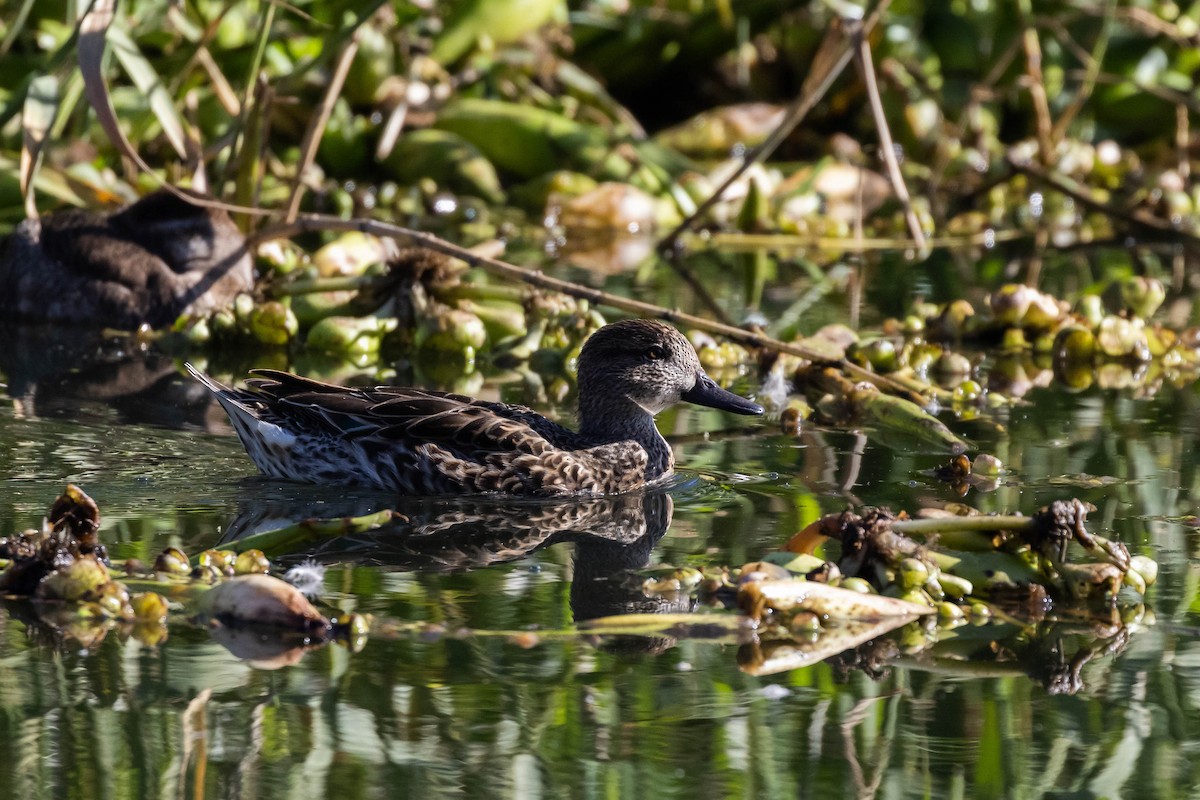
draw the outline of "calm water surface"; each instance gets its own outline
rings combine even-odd
[[[1192,387],[1150,392],[1040,388],[989,424],[961,422],[957,428],[1014,470],[999,488],[964,498],[984,511],[1033,511],[1050,500],[1078,496],[1098,506],[1090,526],[1160,560],[1161,578],[1148,597],[1156,622],[1126,634],[1078,625],[1031,631],[1002,645],[1021,657],[1004,663],[956,659],[987,646],[995,631],[967,627],[924,658],[893,651],[857,664],[849,657],[757,678],[738,667],[750,655],[736,644],[662,637],[602,641],[568,634],[579,620],[628,611],[688,611],[689,603],[645,597],[637,569],[660,564],[742,564],[776,548],[817,514],[867,503],[914,509],[960,499],[928,474],[940,457],[853,433],[814,429],[792,438],[711,411],[685,410],[660,417],[686,469],[669,493],[573,508],[573,526],[562,524],[564,509],[445,501],[407,504],[411,527],[391,535],[306,545],[281,562],[313,555],[327,563],[325,605],[398,622],[429,622],[422,632],[376,636],[359,653],[329,645],[280,668],[238,657],[206,632],[177,624],[155,648],[114,632],[82,643],[27,624],[28,608],[6,606],[0,648],[0,795],[15,797],[681,797],[1194,797],[1200,790],[1200,572],[1191,496],[1198,483],[1195,449],[1200,403]],[[148,559],[169,544],[192,553],[291,517],[361,513],[395,503],[379,494],[314,489],[260,480],[226,424],[167,361],[135,358],[144,381],[51,380],[13,381],[0,414],[0,535],[34,524],[69,480],[98,500],[112,557]],[[1045,687],[1078,665],[1076,692],[1052,693]],[[508,380],[484,387],[509,399],[537,402]]]

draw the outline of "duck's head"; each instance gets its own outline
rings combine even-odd
[[[208,205],[191,203],[171,191],[159,190],[144,197],[110,217],[112,227],[122,234],[120,241],[132,241],[159,258],[175,273],[226,271],[239,259],[246,259],[243,271],[252,283],[250,259],[245,256],[246,250],[244,237],[224,210]],[[196,197],[199,203],[210,203],[209,199],[190,190],[176,189],[179,193]]]
[[[617,322],[601,328],[586,341],[579,356],[578,369],[581,420],[586,426],[591,418],[603,415],[615,406],[631,402],[652,416],[681,401],[748,415],[763,414],[761,406],[719,387],[705,372],[691,343],[674,327],[659,321],[638,319]]]

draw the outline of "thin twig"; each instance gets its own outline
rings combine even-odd
[[[1055,140],[1061,140],[1072,122],[1082,110],[1094,91],[1106,51],[1111,37],[1116,6],[1116,0],[1107,0],[1102,25],[1092,52],[1087,59],[1082,62],[1086,64],[1086,72],[1084,80],[1072,100],[1055,124],[1052,134]]]
[[[1008,162],[1012,168],[1068,196],[1085,207],[1155,234],[1181,239],[1185,244],[1196,245],[1200,244],[1200,236],[1184,229],[1174,227],[1167,221],[1152,215],[1141,209],[1127,209],[1097,200],[1085,186],[1057,173],[1052,173],[1029,163],[1021,163],[1009,158]]]
[[[317,150],[334,107],[340,95],[350,67],[358,49],[362,24],[367,20],[364,16],[357,21],[359,26],[353,33],[340,54],[321,103],[313,118],[301,144],[301,157],[293,177],[292,190],[284,220],[290,222],[296,218],[303,195],[305,177],[315,160]]]
[[[799,251],[864,252],[902,248],[910,244],[906,239],[889,237],[867,238],[860,239],[806,236],[779,233],[759,234],[732,232],[713,233],[707,241],[712,246],[725,251],[739,251],[759,249],[768,247],[774,250]],[[963,235],[950,235],[928,239],[929,247],[945,247],[990,246],[997,243],[1013,241],[1029,238],[1029,232],[1018,230],[989,230]]]
[[[734,324],[724,307],[720,305],[692,270],[679,259],[672,256],[664,259],[676,273],[688,285],[702,305],[710,311],[718,321],[730,325]]]
[[[327,215],[303,214],[291,223],[283,222],[263,228],[251,239],[251,246],[264,241],[318,231],[353,231],[406,242],[450,256],[498,277],[521,282],[544,290],[557,292],[645,317],[654,317],[725,337],[745,346],[789,354],[815,362],[831,363],[827,355],[794,343],[779,341],[759,332],[735,327],[661,306],[605,292],[475,253],[431,234],[369,219],[344,219]],[[865,380],[881,388],[922,404],[926,401],[921,395],[883,375],[876,374],[844,359],[832,362],[856,380]]]
[[[1190,160],[1189,156],[1190,134],[1190,121],[1187,107],[1182,104],[1175,105],[1176,115],[1175,143],[1177,160],[1177,170],[1180,176],[1186,181],[1190,175]]]
[[[1193,112],[1200,113],[1200,101],[1187,93],[1169,88],[1160,84],[1147,83],[1124,75],[1109,73],[1101,73],[1094,78],[1098,84],[1123,86],[1127,84],[1132,85],[1139,92],[1151,95],[1173,104],[1181,104],[1186,106]],[[1086,80],[1086,72],[1081,77],[1080,70],[1070,70],[1065,73],[1066,78]]]
[[[933,535],[950,531],[1016,531],[1028,529],[1032,523],[1032,517],[1017,515],[979,515],[975,516],[957,516],[901,520],[894,520],[890,524],[893,531],[907,535]]]
[[[746,154],[741,165],[691,214],[659,243],[660,251],[669,252],[674,250],[681,236],[690,229],[719,200],[733,183],[752,165],[762,160],[775,150],[807,115],[828,90],[850,61],[854,52],[853,41],[850,35],[860,30],[864,37],[874,28],[884,11],[890,4],[890,0],[882,0],[870,16],[862,23],[841,18],[836,19],[830,26],[813,61],[813,66],[797,98],[792,104],[783,121],[767,139]]]
[[[1044,166],[1052,166],[1055,160],[1055,152],[1053,136],[1054,127],[1049,107],[1042,68],[1042,52],[1037,30],[1032,21],[1031,0],[1019,0],[1018,5],[1023,29],[1022,40],[1026,58],[1028,86],[1035,114],[1036,124],[1036,133],[1041,161]]]
[[[883,158],[893,190],[903,206],[906,221],[916,249],[925,253],[927,246],[926,236],[916,215],[896,156],[895,147],[880,96],[869,41],[858,32],[857,62],[860,69],[875,123]]]

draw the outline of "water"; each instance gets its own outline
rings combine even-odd
[[[287,566],[311,554],[326,564],[326,609],[370,613],[392,625],[355,654],[337,644],[302,653],[239,658],[205,630],[178,623],[158,646],[147,647],[118,629],[80,641],[33,622],[31,607],[14,601],[4,607],[0,660],[0,792],[14,797],[824,797],[1192,797],[1200,786],[1195,754],[1200,744],[1200,571],[1190,561],[1198,543],[1190,496],[1197,488],[1197,398],[1194,388],[1163,385],[1155,391],[1033,388],[1021,404],[959,430],[1011,468],[998,488],[962,499],[982,510],[1031,512],[1052,500],[1075,496],[1097,505],[1089,526],[1159,560],[1162,575],[1148,597],[1156,622],[1133,632],[1092,623],[1045,625],[1005,638],[1003,626],[961,627],[930,651],[907,655],[897,644],[759,678],[741,668],[763,654],[733,642],[666,636],[601,640],[575,633],[582,620],[624,611],[703,612],[689,601],[643,595],[640,568],[659,564],[740,565],[773,550],[817,514],[876,504],[910,509],[960,500],[929,472],[944,458],[867,432],[807,429],[797,438],[710,411],[686,409],[661,415],[684,470],[668,492],[567,507],[594,536],[561,524],[564,507],[444,501],[406,502],[407,526],[386,534],[307,544],[278,560]],[[259,479],[225,422],[166,358],[143,354],[91,368],[84,358],[34,376],[6,365],[10,403],[0,407],[0,535],[35,524],[67,481],[81,484],[102,507],[102,534],[114,560],[149,559],[169,544],[194,553],[283,518],[360,513],[396,503],[379,493],[321,490]],[[483,389],[520,401],[520,383],[499,375]]]

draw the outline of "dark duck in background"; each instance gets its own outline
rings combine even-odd
[[[204,314],[229,304],[236,295],[253,289],[252,261],[243,236],[225,211],[193,204],[163,189],[111,214],[75,209],[21,222],[0,251],[0,313],[11,319],[35,322],[65,322],[127,329],[169,326],[181,313]]]

